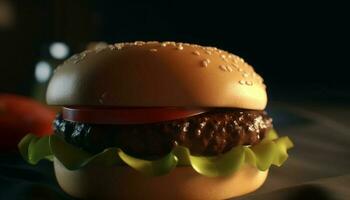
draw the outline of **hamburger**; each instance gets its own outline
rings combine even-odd
[[[74,197],[89,199],[223,199],[241,195],[254,191],[264,183],[271,165],[281,166],[288,156],[287,150],[293,146],[288,137],[279,137],[273,128],[271,117],[264,110],[267,103],[266,87],[261,77],[240,57],[214,47],[207,47],[185,43],[167,42],[137,42],[130,43],[118,43],[94,50],[87,50],[70,58],[57,68],[49,83],[46,98],[49,105],[62,106],[62,111],[57,116],[53,123],[54,134],[40,138],[30,134],[23,138],[19,146],[23,156],[30,164],[36,164],[39,160],[46,159],[53,161],[57,181],[63,190]]]

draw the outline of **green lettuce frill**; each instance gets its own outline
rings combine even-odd
[[[31,134],[26,135],[19,144],[19,150],[25,160],[31,164],[35,164],[44,158],[52,161],[54,156],[68,169],[73,170],[81,168],[90,163],[94,163],[105,166],[118,165],[127,165],[138,171],[146,175],[153,176],[163,175],[168,173],[177,166],[191,166],[194,170],[203,175],[211,177],[228,175],[236,171],[245,163],[252,165],[263,171],[267,170],[272,165],[281,166],[288,156],[287,151],[293,144],[288,137],[278,137],[276,132],[272,129],[263,141],[256,145],[252,146],[236,146],[224,154],[217,156],[192,156],[188,148],[180,146],[175,147],[171,152],[162,158],[157,160],[145,160],[128,155],[119,148],[109,148],[97,154],[91,154],[84,151],[67,143],[57,136],[53,135],[39,138]]]

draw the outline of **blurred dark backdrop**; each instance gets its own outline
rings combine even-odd
[[[140,40],[173,40],[215,46],[232,52],[239,55],[249,62],[265,79],[271,99],[276,100],[290,99],[308,101],[339,101],[348,102],[350,98],[350,84],[348,71],[349,37],[350,12],[346,3],[326,2],[274,2],[258,1],[254,2],[240,1],[204,1],[181,3],[177,1],[165,1],[154,3],[147,2],[139,3],[129,1],[67,0],[25,0],[0,0],[0,13],[2,5],[7,5],[9,11],[8,22],[1,25],[1,17],[7,14],[0,14],[0,92],[12,92],[26,95],[30,95],[35,84],[34,71],[35,63],[42,59],[51,59],[48,48],[52,42],[61,41],[67,44],[70,48],[70,54],[83,50],[89,42],[94,41],[118,42]]]

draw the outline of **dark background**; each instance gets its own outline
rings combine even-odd
[[[350,8],[346,3],[313,1],[255,1],[191,1],[185,2],[175,1],[147,2],[87,0],[0,0],[0,94],[4,92],[32,96],[43,101],[44,87],[40,87],[34,76],[35,64],[44,59],[55,66],[63,61],[53,59],[48,51],[51,43],[59,41],[68,44],[71,54],[83,51],[91,41],[105,41],[110,43],[141,40],[170,40],[216,46],[241,56],[265,78],[270,100],[269,112],[274,119],[275,128],[283,135],[289,136],[295,145],[290,154],[290,160],[281,168],[272,168],[269,179],[259,191],[241,199],[350,199],[349,184],[350,186],[349,161],[350,106],[349,45]],[[0,156],[0,199],[71,199],[60,190],[55,180],[51,163],[43,161],[34,166],[29,165],[16,153],[2,152]],[[5,21],[4,4],[11,10],[12,17]],[[2,141],[6,141],[6,133],[0,130]],[[41,98],[35,95],[40,90]]]
[[[12,5],[16,17],[11,27],[0,28],[0,92],[12,92],[26,95],[30,95],[35,82],[34,75],[34,65],[40,59],[50,59],[47,46],[55,41],[62,41],[68,44],[73,54],[84,49],[87,43],[94,41],[118,42],[140,40],[171,40],[215,46],[230,51],[243,57],[265,78],[271,100],[290,99],[308,101],[341,101],[346,102],[350,99],[348,70],[349,66],[349,32],[348,28],[350,15],[346,4],[331,2],[274,2],[258,1],[254,2],[240,1],[202,1],[187,3],[176,1],[148,2],[138,3],[129,1],[55,0],[25,0],[0,0],[8,2]]]

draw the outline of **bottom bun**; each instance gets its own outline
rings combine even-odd
[[[75,197],[86,199],[167,199],[198,199],[202,200],[209,199],[224,199],[242,195],[253,191],[259,188],[264,182],[268,174],[268,170],[264,171],[260,171],[254,167],[247,165],[242,166],[237,172],[229,176],[212,178],[203,176],[194,171],[191,167],[177,167],[167,175],[155,177],[147,177],[127,166],[104,167],[91,164],[81,169],[72,171],[67,169],[55,158],[54,161],[54,166],[56,177],[61,188],[67,193]]]

